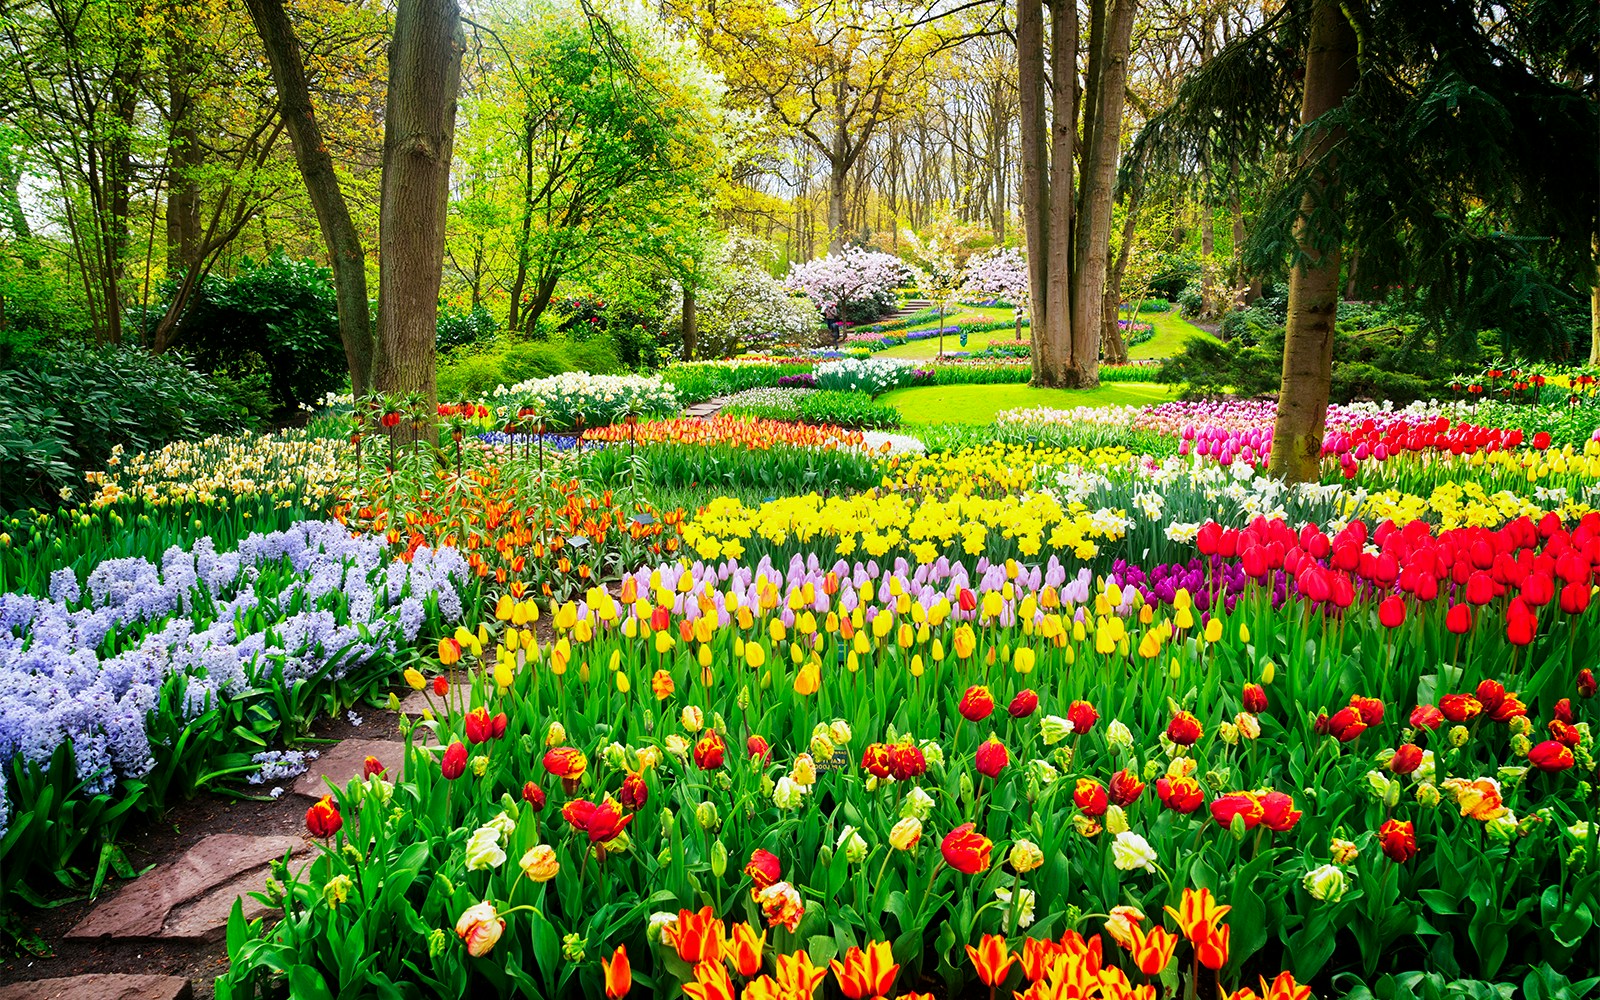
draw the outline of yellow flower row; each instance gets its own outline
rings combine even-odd
[[[157,505],[197,502],[205,503],[257,495],[281,495],[287,503],[317,504],[333,499],[350,473],[349,445],[337,439],[309,436],[305,431],[291,430],[272,435],[214,436],[198,441],[175,441],[158,450],[127,457],[118,446],[104,471],[85,474],[89,484],[97,489],[91,503],[99,508],[130,499]]]
[[[1137,456],[1122,447],[1085,449],[1076,447],[1062,448],[1013,444],[991,443],[950,453],[938,453],[904,460],[894,474],[885,478],[884,487],[892,489],[921,489],[965,494],[993,489],[1020,491],[1038,486],[1038,476],[1073,465],[1104,470],[1130,467]]]
[[[1046,546],[1087,560],[1099,552],[1098,542],[1119,540],[1125,534],[1126,520],[1123,512],[1091,511],[1081,503],[1064,504],[1052,494],[1039,491],[986,498],[958,492],[948,496],[913,498],[898,493],[873,490],[859,495],[823,499],[816,494],[772,500],[752,509],[735,498],[714,499],[682,529],[685,545],[703,559],[741,558],[752,539],[779,547],[792,542],[812,548],[819,542],[832,542],[838,555],[847,557],[860,551],[877,559],[903,546],[921,563],[931,562],[957,542],[968,556],[981,553],[992,536],[1014,541],[1021,556],[1035,556]]]

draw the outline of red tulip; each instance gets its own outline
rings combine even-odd
[[[1080,735],[1084,734],[1093,729],[1099,717],[1098,711],[1087,701],[1078,700],[1072,702],[1068,708],[1067,717],[1073,728],[1073,732]]]
[[[1381,724],[1385,713],[1385,707],[1382,701],[1378,699],[1357,695],[1352,695],[1348,707],[1358,712],[1364,724],[1370,728]]]
[[[367,756],[364,761],[363,768],[363,779],[369,778],[376,775],[380,777],[385,773],[386,769],[382,763],[375,756]]]
[[[1261,822],[1264,810],[1262,804],[1256,796],[1248,793],[1233,793],[1214,798],[1210,807],[1213,818],[1222,826],[1230,826],[1236,816],[1241,818],[1245,829],[1252,829]]]
[[[491,729],[492,725],[487,708],[480,706],[469,711],[464,718],[465,733],[468,742],[474,745],[485,742],[491,738]]]
[[[1465,604],[1458,603],[1451,606],[1446,615],[1445,623],[1447,630],[1453,634],[1460,635],[1471,631],[1472,625],[1472,617],[1470,608]]]
[[[306,826],[311,835],[318,838],[330,838],[342,828],[342,817],[330,794],[324,795],[307,810],[305,818]]]
[[[927,769],[926,757],[918,746],[898,742],[890,749],[890,766],[893,776],[898,780],[908,780],[924,774]]]
[[[521,796],[536,812],[542,811],[546,803],[547,799],[545,792],[534,781],[528,781],[523,786]]]
[[[1591,589],[1588,583],[1567,583],[1561,588],[1559,605],[1563,612],[1570,615],[1575,615],[1583,613],[1589,605],[1591,598]]]
[[[1293,798],[1285,793],[1273,791],[1259,796],[1263,813],[1261,822],[1270,829],[1281,832],[1291,829],[1304,814],[1295,808]]]
[[[1093,779],[1079,778],[1076,783],[1073,795],[1074,803],[1087,815],[1093,817],[1104,815],[1109,805],[1109,799],[1106,789]]]
[[[1406,610],[1404,601],[1399,595],[1390,595],[1380,603],[1378,611],[1380,623],[1386,628],[1395,629],[1405,622]]]
[[[1008,707],[1008,713],[1014,718],[1024,718],[1029,716],[1037,709],[1039,702],[1038,696],[1032,689],[1024,689],[1015,696]]]
[[[751,877],[757,889],[765,889],[782,880],[782,871],[780,859],[775,855],[761,848],[755,848],[743,872]]]
[[[1413,825],[1410,821],[1400,821],[1391,818],[1382,824],[1378,834],[1382,853],[1397,863],[1404,863],[1415,857],[1418,852]]]
[[[1423,757],[1423,750],[1414,744],[1406,743],[1397,748],[1388,765],[1390,770],[1397,774],[1408,775],[1415,771],[1421,764]]]
[[[441,769],[444,777],[450,780],[454,780],[462,776],[465,770],[468,756],[465,746],[459,741],[453,741],[445,752],[441,764]]]
[[[1259,714],[1265,712],[1269,707],[1268,700],[1263,687],[1259,684],[1249,683],[1244,686],[1242,694],[1242,702],[1244,710],[1253,714]]]
[[[1410,715],[1409,722],[1411,726],[1431,730],[1437,730],[1444,720],[1444,716],[1440,709],[1431,705],[1418,705]]]
[[[975,823],[966,823],[956,828],[946,835],[941,844],[941,852],[945,861],[953,868],[965,874],[974,874],[988,869],[993,842],[975,831]]]
[[[1367,727],[1360,715],[1355,709],[1347,707],[1335,713],[1323,723],[1319,720],[1320,728],[1341,742],[1351,742],[1361,735]]]
[[[1203,730],[1199,721],[1193,714],[1187,711],[1180,711],[1174,716],[1166,730],[1167,737],[1174,743],[1181,746],[1191,746],[1199,740],[1203,734]]]
[[[1506,617],[1506,639],[1514,645],[1529,645],[1538,633],[1538,618],[1519,595],[1513,599],[1507,610]]]
[[[889,746],[882,743],[872,743],[865,748],[862,758],[862,768],[870,774],[877,778],[882,779],[889,777],[891,773],[890,759],[891,753]]]
[[[1144,789],[1145,785],[1136,774],[1124,768],[1116,773],[1109,782],[1109,797],[1114,804],[1125,807],[1136,801]]]
[[[1448,694],[1441,697],[1440,702],[1440,710],[1444,717],[1453,723],[1463,723],[1472,719],[1482,713],[1483,709],[1482,703],[1472,695],[1462,694]]]
[[[979,746],[975,754],[975,767],[978,772],[990,778],[997,777],[1000,772],[1009,762],[1009,754],[1005,746],[996,738],[992,736]]]
[[[995,705],[994,699],[987,686],[973,685],[966,690],[959,702],[958,710],[963,717],[974,722],[981,721],[993,713]]]
[[[1157,778],[1156,787],[1158,798],[1165,807],[1184,814],[1191,813],[1204,803],[1204,793],[1197,780],[1187,776]]]
[[[1565,770],[1573,767],[1575,762],[1573,751],[1565,744],[1554,739],[1544,741],[1531,748],[1528,755],[1529,764],[1542,771],[1549,772]]]
[[[631,810],[638,810],[648,803],[649,797],[649,788],[641,773],[631,772],[625,777],[618,795],[619,800],[622,805]]]
[[[758,735],[751,735],[747,741],[747,753],[749,757],[765,761],[770,753],[770,746],[767,740]]]
[[[1590,668],[1583,668],[1578,672],[1576,687],[1577,692],[1581,698],[1590,698],[1595,696],[1600,687],[1593,672]]]
[[[722,767],[725,757],[726,746],[721,737],[715,731],[709,731],[694,744],[693,756],[696,764],[701,770],[714,770]]]

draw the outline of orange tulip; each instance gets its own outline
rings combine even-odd
[[[849,947],[842,964],[836,959],[830,965],[845,995],[856,1000],[887,995],[900,966],[893,963],[891,947],[888,943],[882,941],[870,943],[865,951],[855,946]]]
[[[795,995],[809,998],[826,977],[827,969],[816,967],[811,961],[807,952],[802,949],[791,954],[777,956],[778,982],[787,995]]]
[[[626,996],[632,987],[632,977],[631,968],[624,946],[619,944],[609,962],[603,955],[601,961],[606,997],[615,1000]]]
[[[737,995],[726,967],[718,960],[713,959],[698,963],[694,968],[695,981],[681,986],[684,994],[694,1000],[737,1000]]]
[[[741,976],[751,977],[760,971],[766,935],[764,929],[758,936],[747,921],[732,925],[729,946],[737,970]]]
[[[1149,976],[1158,975],[1170,964],[1180,937],[1170,933],[1158,926],[1152,927],[1147,934],[1137,923],[1132,928],[1133,946],[1129,949],[1142,973]]]
[[[1195,948],[1198,961],[1208,969],[1219,970],[1228,962],[1230,931],[1229,925],[1223,925],[1218,928],[1202,922],[1189,937]]]
[[[1023,943],[1021,962],[1025,977],[1034,983],[1045,978],[1049,974],[1061,952],[1060,947],[1053,941],[1049,939],[1026,938]]]
[[[1008,945],[1004,936],[991,934],[981,937],[979,946],[975,948],[971,945],[966,945],[966,951],[982,983],[992,988],[997,986],[1005,980],[1011,966],[1017,959],[1009,953]]]
[[[723,953],[724,931],[723,922],[715,917],[712,908],[708,905],[696,913],[681,909],[677,920],[663,928],[663,942],[675,948],[682,961],[691,963],[720,962]]]
[[[1228,905],[1219,905],[1208,889],[1202,888],[1197,892],[1187,887],[1183,889],[1179,908],[1166,907],[1166,911],[1173,917],[1186,936],[1193,940],[1203,927],[1215,933],[1220,919],[1232,909]]]
[[[1284,971],[1279,974],[1270,985],[1261,977],[1261,994],[1248,987],[1240,989],[1229,995],[1227,1000],[1308,1000],[1311,994],[1310,987],[1297,983],[1290,972]]]

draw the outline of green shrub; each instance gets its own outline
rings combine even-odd
[[[779,445],[761,451],[727,445],[691,446],[656,444],[639,446],[631,452],[626,443],[580,453],[573,470],[589,482],[611,489],[672,490],[712,485],[720,490],[757,489],[776,495],[866,488],[881,483],[882,471],[874,457],[856,449],[836,448],[826,449]]]
[[[1173,305],[1167,298],[1152,298],[1145,299],[1138,303],[1138,312],[1145,313],[1167,313]]]
[[[340,336],[335,292],[330,271],[309,260],[292,260],[278,248],[260,263],[246,260],[233,278],[210,274],[203,279],[183,315],[173,341],[175,347],[190,355],[199,370],[221,374],[238,383],[264,373],[273,403],[282,410],[293,410],[300,404],[311,404],[348,381],[348,368]],[[152,312],[165,311],[165,304]]]
[[[877,401],[864,392],[820,390],[800,398],[798,410],[801,421],[813,424],[829,424],[847,428],[868,429],[891,429],[900,426],[900,413],[893,405]]]
[[[441,355],[470,344],[482,342],[490,339],[499,331],[499,321],[480,303],[467,310],[463,310],[447,305],[440,305],[436,321],[436,349]]]
[[[782,377],[811,371],[812,365],[808,363],[791,363],[779,364],[758,362],[725,361],[721,362],[694,362],[672,365],[661,372],[666,381],[673,386],[681,403],[688,404],[756,388],[776,386]]]
[[[1401,405],[1419,399],[1446,397],[1453,365],[1442,360],[1436,351],[1395,327],[1352,333],[1337,330],[1330,401],[1344,404],[1358,399],[1391,400]],[[1258,345],[1241,340],[1224,343],[1204,338],[1191,338],[1180,353],[1163,362],[1156,380],[1167,383],[1186,383],[1185,396],[1217,395],[1230,390],[1237,396],[1265,396],[1279,392],[1285,334],[1281,327],[1267,331]]]
[[[157,357],[135,347],[97,349],[77,348],[55,352],[27,367],[0,372],[0,510],[17,509],[60,497],[68,500],[83,481],[85,471],[103,469],[114,447],[120,445],[129,452],[151,450],[173,440],[244,429],[251,423],[247,412],[211,381],[168,357]]]
[[[623,368],[608,337],[594,337],[580,342],[563,340],[506,342],[498,341],[461,351],[439,367],[437,374],[438,395],[442,400],[480,399],[490,394],[497,386],[508,385],[576,370],[597,374],[612,374]]]

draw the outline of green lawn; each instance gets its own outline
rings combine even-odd
[[[1175,309],[1164,313],[1142,313],[1137,316],[1138,320],[1153,323],[1156,332],[1152,339],[1129,349],[1130,360],[1136,360],[1168,357],[1178,353],[1184,342],[1193,337],[1216,339],[1213,335],[1181,318]]]
[[[1156,334],[1151,340],[1129,349],[1130,360],[1161,358],[1177,354],[1185,341],[1192,337],[1208,337],[1212,335],[1181,318],[1175,310],[1164,313],[1141,313],[1136,319],[1154,324]],[[932,359],[938,355],[938,342],[936,338],[911,342],[878,352],[875,356],[919,360]],[[1008,308],[972,307],[958,307],[945,321],[946,327],[961,322],[988,321],[1011,318],[1013,312]],[[975,351],[993,342],[1016,342],[1016,332],[1013,328],[971,334],[965,351]],[[963,350],[956,335],[945,339],[946,352]],[[909,332],[937,328],[938,322],[930,321],[900,332]],[[1027,342],[1028,330],[1023,328],[1023,343]]]
[[[1175,397],[1175,388],[1161,385],[1134,383],[1109,383],[1092,390],[1036,389],[1024,384],[994,384],[914,387],[895,390],[879,398],[897,407],[906,423],[955,423],[990,424],[998,412],[1019,407],[1042,407],[1067,408],[1079,406],[1139,405],[1163,402]]]

